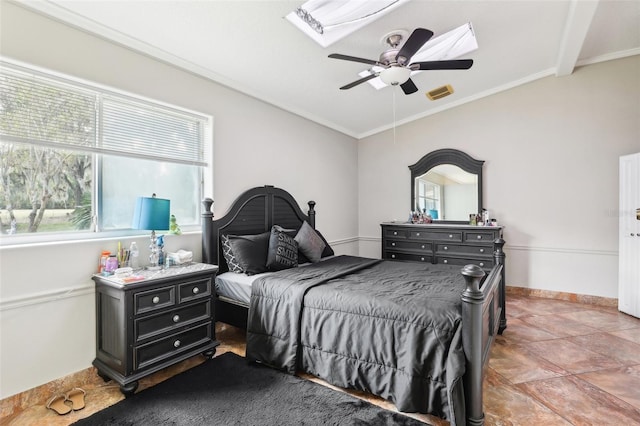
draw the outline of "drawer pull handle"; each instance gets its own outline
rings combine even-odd
[[[199,289],[198,287],[194,287],[192,290],[193,294],[197,294],[199,293]]]
[[[154,296],[156,297],[153,297],[152,302],[154,304],[158,304],[160,302],[160,298],[158,296]]]
[[[173,320],[174,324],[175,323],[179,322],[180,319],[179,315],[174,315]]]
[[[180,347],[181,343],[180,340],[176,340],[174,343],[174,347],[176,348]]]
[[[484,253],[485,250],[482,248],[480,249],[479,250],[480,253]]]
[[[482,237],[483,236],[479,235],[478,234],[477,239],[482,239]]]
[[[397,231],[394,231],[393,234],[394,236],[397,235]]]
[[[391,258],[395,258],[396,257],[394,253],[393,255],[392,253]]]
[[[425,245],[421,245],[421,248],[424,249],[425,249]]]
[[[448,246],[444,246],[444,250],[448,250]]]
[[[421,261],[425,261],[425,258],[423,257],[421,257]]]
[[[479,265],[480,267],[484,267],[484,263],[482,262],[480,262]]]
[[[446,264],[448,263],[448,260],[446,259],[444,259],[443,263]]]
[[[450,233],[448,237],[450,238],[453,238],[453,235],[451,234]]]
[[[397,243],[393,242],[392,241],[391,246],[395,246],[394,247],[397,245],[395,244]]]
[[[417,234],[416,232],[416,236],[420,236],[420,235],[419,231]]]

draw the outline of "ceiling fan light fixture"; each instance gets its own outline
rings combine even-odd
[[[397,66],[392,66],[385,69],[380,73],[379,77],[385,84],[390,85],[400,85],[405,83],[410,77],[411,71],[409,68]]]

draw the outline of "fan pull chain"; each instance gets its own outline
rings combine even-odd
[[[396,144],[396,87],[398,86],[392,86],[393,100],[393,137],[394,147]]]

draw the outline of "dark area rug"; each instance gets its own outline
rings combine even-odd
[[[339,391],[256,364],[248,364],[244,358],[232,353],[226,353],[134,395],[116,404],[77,422],[73,425],[331,425],[425,425],[415,419],[384,409]]]

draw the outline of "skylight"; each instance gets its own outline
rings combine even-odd
[[[287,20],[323,47],[327,47],[351,33],[390,12],[410,0],[377,0],[373,1],[361,0],[309,0],[286,16]]]
[[[446,33],[431,39],[411,58],[411,62],[433,61],[454,59],[467,54],[477,49],[478,46],[474,31],[470,22]],[[379,77],[368,81],[373,87],[379,90],[387,86]],[[381,67],[373,66],[370,69],[360,72],[359,76],[364,77],[383,70]],[[416,74],[425,71],[412,71],[411,76]]]

